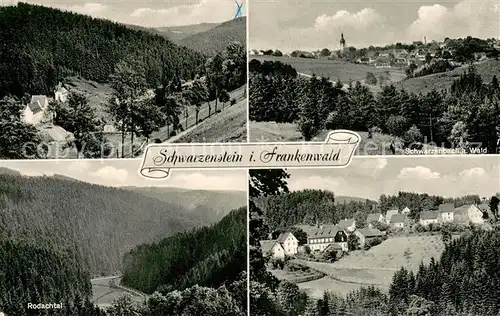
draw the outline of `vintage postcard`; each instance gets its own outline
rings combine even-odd
[[[104,315],[247,315],[247,170],[177,171],[165,182],[159,183],[141,176],[137,171],[140,161],[127,159],[114,160],[72,160],[0,161],[0,314],[9,316],[28,315],[100,316]],[[204,314],[206,309],[215,310],[209,314]]]
[[[492,1],[339,1],[307,1],[252,1],[249,17],[249,132],[251,141],[269,142],[278,141],[307,141],[322,140],[329,130],[346,129],[358,132],[363,137],[357,155],[436,155],[459,154],[500,154],[500,101],[499,74],[500,30],[499,26],[500,10],[498,2]]]
[[[97,2],[45,0],[0,0],[0,105],[2,138],[0,142],[0,159],[73,158],[132,158],[140,156],[148,143],[209,142],[246,142],[246,90],[247,72],[246,5],[241,1],[101,1]]]

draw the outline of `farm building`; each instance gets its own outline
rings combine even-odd
[[[383,215],[379,213],[370,213],[372,214],[368,214],[367,219],[367,223],[369,227],[371,227],[373,226],[372,223],[377,222],[384,223],[385,221],[385,219]]]
[[[441,204],[438,209],[439,213],[439,221],[443,223],[452,222],[454,221],[454,217],[455,207],[453,203],[447,203],[445,204]]]
[[[328,245],[333,244],[337,244],[341,246],[344,251],[348,251],[347,240],[347,234],[339,226],[335,225],[323,225],[318,227],[311,233],[307,235],[308,244],[309,248],[313,251],[324,251]]]
[[[387,211],[385,216],[385,220],[387,224],[390,224],[391,217],[396,214],[399,214],[399,210],[397,209],[392,209]]]
[[[273,259],[284,259],[285,257],[285,251],[278,241],[276,240],[261,240],[260,242],[262,253],[264,257],[270,257]]]
[[[286,232],[280,234],[277,240],[285,251],[285,254],[291,256],[297,254],[298,250],[298,241],[296,237],[290,232]]]
[[[350,233],[355,231],[356,229],[356,223],[354,219],[345,219],[339,221],[338,226],[345,231]]]
[[[427,226],[431,224],[437,224],[439,223],[439,219],[438,212],[436,211],[424,211],[420,213],[420,219],[419,223],[423,226]]]
[[[363,228],[354,232],[354,233],[359,239],[361,248],[362,247],[364,247],[366,243],[376,238],[384,237],[384,233],[377,229],[371,228]]]
[[[403,228],[409,225],[408,219],[406,215],[402,214],[396,214],[391,217],[390,224],[391,228]]]
[[[35,125],[43,123],[50,122],[53,120],[53,115],[49,109],[49,98],[44,95],[36,95],[32,97],[30,103],[26,107],[23,113],[22,119],[25,122],[32,125]]]
[[[466,223],[466,224],[470,223],[477,224],[484,224],[483,212],[476,205],[472,204],[467,204],[462,206],[455,208],[455,212],[454,212],[459,222]]]

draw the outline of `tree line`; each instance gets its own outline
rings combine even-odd
[[[496,266],[499,259],[496,249],[500,246],[500,230],[497,226],[490,231],[472,229],[467,235],[447,243],[441,258],[432,258],[429,265],[422,264],[416,273],[403,268],[394,274],[388,295],[373,286],[365,287],[352,291],[345,298],[325,291],[321,299],[317,299],[299,290],[297,285],[284,281],[280,281],[266,270],[267,263],[262,254],[259,242],[266,234],[269,228],[266,215],[259,205],[259,198],[287,194],[288,190],[287,181],[289,174],[284,170],[251,170],[249,188],[250,192],[249,211],[250,239],[250,309],[251,315],[268,316],[319,316],[342,315],[373,316],[418,316],[422,315],[433,316],[498,315],[500,308],[500,300],[497,285],[499,275]]]
[[[313,75],[309,80],[298,76],[294,68],[279,61],[260,61],[253,59],[250,63],[250,84],[249,118],[253,121],[272,121],[280,123],[295,123],[306,141],[310,140],[323,129],[347,129],[372,133],[385,133],[402,139],[404,147],[419,146],[422,142],[433,143],[440,146],[469,149],[478,143],[490,153],[495,153],[500,132],[500,87],[496,75],[489,84],[484,82],[473,66],[454,81],[450,89],[417,94],[397,89],[393,84],[384,86],[380,93],[374,94],[368,87],[356,82],[350,83],[348,90],[338,81],[335,85],[326,78],[319,78]]]
[[[152,293],[156,291],[166,293],[176,290],[182,290],[197,284],[201,286],[217,287],[223,284],[235,281],[240,273],[245,270],[247,260],[246,249],[246,207],[231,212],[219,222],[211,226],[201,228],[188,232],[180,233],[151,244],[143,244],[136,247],[125,254],[123,261],[123,274],[122,283],[129,287],[134,288],[146,293]]]

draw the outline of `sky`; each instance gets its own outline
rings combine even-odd
[[[279,49],[285,52],[301,49],[310,51],[324,48],[339,49],[340,35],[343,31],[347,46],[364,47],[400,42],[409,43],[424,39],[442,41],[446,37],[454,38],[470,36],[485,38],[500,38],[500,1],[480,0],[457,1],[447,0],[422,1],[408,0],[387,0],[383,1],[365,0],[340,1],[333,0],[251,0],[249,10],[249,47],[255,49]]]
[[[137,25],[147,27],[160,27],[186,25],[204,23],[218,23],[230,20],[236,15],[237,6],[234,0],[138,0],[134,1],[128,0],[69,0],[24,0],[20,1],[14,0],[0,0],[0,6],[5,5],[13,5],[19,2],[23,2],[42,5],[107,19],[127,24]],[[242,7],[241,12],[243,16],[246,15],[246,2]],[[235,0],[239,3],[245,2],[243,0]]]
[[[138,186],[172,187],[188,189],[221,190],[226,191],[230,190],[247,191],[247,174],[246,170],[203,170],[195,171],[171,170],[171,174],[169,178],[160,180],[153,180],[145,178],[139,174],[139,170],[142,163],[141,159],[105,159],[103,160],[30,160],[18,161],[14,160],[6,161],[0,161],[0,167],[6,168],[19,171],[22,175],[29,176],[35,176],[59,174],[67,176],[81,181],[108,186]]]
[[[339,169],[288,169],[287,172],[291,175],[288,184],[289,189],[293,191],[305,189],[319,189],[332,191],[338,196],[351,196],[378,200],[381,194],[394,195],[401,191],[425,193],[447,197],[458,197],[470,194],[477,194],[481,197],[490,197],[500,191],[500,157],[488,155],[468,155],[466,156],[448,156],[444,159],[414,156],[406,156],[386,158],[375,158],[353,157],[350,167]]]

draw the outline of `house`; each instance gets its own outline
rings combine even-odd
[[[30,103],[26,107],[23,113],[22,118],[23,116],[23,121],[29,124],[36,125],[41,123],[50,122],[52,121],[53,117],[52,113],[48,110],[49,106],[49,99],[44,95],[36,95],[32,97]]]
[[[344,251],[348,251],[347,240],[347,235],[344,230],[336,225],[325,225],[317,227],[311,234],[308,234],[308,244],[309,248],[313,251],[324,251],[328,245],[333,244],[337,244],[341,246]]]
[[[397,209],[391,209],[386,212],[386,214],[385,218],[386,224],[390,224],[391,218],[394,215],[399,213],[399,210]]]
[[[370,213],[372,214],[368,214],[367,219],[367,223],[369,227],[372,227],[374,222],[384,223],[385,221],[385,219],[383,215],[379,213]]]
[[[363,64],[370,64],[372,61],[373,60],[369,57],[360,57],[362,58],[358,58],[357,61],[358,63]]]
[[[407,215],[408,216],[411,212],[411,210],[407,207],[405,207],[401,212],[401,214]]]
[[[356,229],[356,224],[354,219],[345,219],[339,221],[338,226],[345,231],[349,233],[354,232]]]
[[[106,133],[115,133],[117,132],[115,126],[111,124],[106,124],[103,129],[103,132]]]
[[[264,257],[270,257],[273,259],[284,259],[285,257],[285,251],[278,241],[276,240],[261,240],[260,242],[262,253]]]
[[[393,228],[403,228],[406,226],[408,226],[408,219],[406,215],[402,214],[394,214],[391,218],[390,222],[390,226]]]
[[[467,204],[462,206],[455,208],[455,214],[459,219],[459,221],[463,223],[484,224],[485,221],[483,217],[483,213],[479,208],[479,207],[473,204]]]
[[[366,243],[376,238],[380,238],[384,236],[384,233],[377,229],[371,228],[364,228],[357,230],[353,233],[359,238],[360,246],[364,247]]]
[[[427,226],[431,224],[437,224],[439,223],[439,219],[438,212],[436,211],[424,211],[420,213],[420,218],[419,223],[423,226]]]
[[[297,254],[298,250],[298,239],[290,232],[286,232],[280,234],[277,240],[285,251],[285,254],[291,256]]]
[[[55,100],[61,102],[66,102],[68,99],[69,91],[60,83],[59,83],[54,93],[55,97]]]
[[[447,203],[439,205],[438,209],[439,215],[439,221],[443,223],[452,222],[454,221],[454,217],[455,209],[454,203]]]

